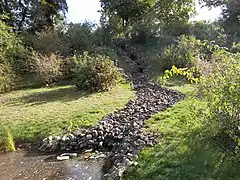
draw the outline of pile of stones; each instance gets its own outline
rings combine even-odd
[[[125,44],[123,40],[116,40],[115,43],[124,58],[128,62],[126,67],[122,67],[129,76],[136,91],[136,99],[128,102],[123,109],[114,112],[104,117],[96,126],[87,128],[81,129],[70,134],[66,134],[63,136],[58,136],[46,138],[41,145],[40,150],[45,151],[54,151],[58,150],[68,151],[72,151],[88,149],[100,151],[110,151],[108,158],[107,164],[104,170],[106,173],[104,177],[106,179],[121,179],[123,172],[134,163],[133,159],[137,156],[138,152],[146,146],[154,146],[158,141],[161,136],[159,133],[147,134],[143,132],[144,121],[150,118],[154,114],[167,108],[173,105],[185,97],[177,91],[167,89],[147,80],[147,67],[140,71],[131,72],[131,66],[143,66],[138,60],[146,64],[145,58],[142,58],[141,53],[130,46]]]

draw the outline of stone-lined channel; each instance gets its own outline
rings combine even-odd
[[[15,163],[15,167],[19,168],[23,168],[23,166],[30,167],[34,166],[38,175],[32,176],[27,179],[77,179],[81,180],[116,179],[121,179],[123,173],[127,168],[133,164],[134,158],[140,150],[147,146],[154,146],[158,141],[161,135],[157,133],[151,134],[144,133],[143,129],[144,121],[148,119],[156,113],[162,111],[180,101],[185,96],[177,91],[167,89],[148,80],[148,62],[141,52],[129,45],[124,40],[118,39],[114,41],[118,52],[123,59],[119,65],[122,69],[127,79],[131,82],[136,93],[136,99],[128,102],[123,109],[114,112],[102,118],[96,126],[83,129],[62,136],[50,137],[45,139],[41,145],[40,150],[44,152],[56,152],[60,150],[64,152],[82,152],[87,149],[94,152],[95,150],[105,152],[107,149],[108,153],[107,158],[94,158],[87,161],[78,157],[77,159],[58,162],[52,160],[44,161],[52,157],[44,156],[34,156],[29,159],[23,158],[21,162],[26,164]],[[27,169],[23,169],[23,174],[28,175]],[[1,171],[0,176],[6,177],[1,174],[3,165],[0,164]],[[20,158],[26,156],[20,155]],[[43,175],[46,170],[45,176],[40,176]],[[46,174],[48,171],[51,175]],[[0,155],[0,163],[2,157]]]
[[[147,134],[143,132],[144,121],[150,118],[155,113],[162,111],[178,102],[185,97],[177,91],[171,90],[164,88],[159,85],[148,80],[148,63],[140,51],[129,45],[124,40],[118,39],[114,41],[118,52],[121,56],[124,63],[122,63],[121,67],[128,80],[132,82],[133,87],[136,91],[136,99],[128,102],[125,107],[104,117],[96,126],[79,130],[74,132],[70,135],[66,135],[61,137],[53,137],[45,139],[40,149],[43,151],[54,151],[58,150],[67,151],[74,151],[88,149],[100,151],[108,150],[110,152],[106,164],[103,169],[104,173],[104,179],[120,179],[124,171],[133,164],[134,158],[140,150],[147,146],[153,146],[158,142],[159,134]]]

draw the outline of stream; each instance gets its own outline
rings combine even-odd
[[[105,161],[104,159],[85,160],[83,156],[77,157],[76,158],[64,161],[59,161],[56,159],[56,155],[46,155],[42,154],[23,151],[13,152],[4,154],[0,154],[0,180],[21,180],[25,179],[32,180],[56,180],[54,179],[63,180],[101,180],[103,175],[102,170],[103,165]]]

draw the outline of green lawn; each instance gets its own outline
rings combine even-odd
[[[217,180],[240,180],[240,162],[229,152],[224,152],[216,146],[216,144],[211,137],[211,133],[208,126],[205,125],[203,117],[200,113],[207,109],[205,102],[195,97],[192,93],[195,88],[191,85],[181,85],[183,86],[171,87],[179,90],[188,95],[185,99],[173,107],[163,112],[157,114],[147,121],[146,126],[146,131],[157,131],[162,132],[164,136],[160,141],[158,145],[152,148],[147,148],[141,152],[138,158],[136,159],[139,164],[131,168],[125,175],[125,180]],[[198,116],[193,115],[191,112],[199,112]]]
[[[135,93],[128,84],[122,84],[108,92],[94,93],[92,94],[84,92],[79,92],[71,86],[60,86],[48,88],[28,89],[14,91],[0,96],[0,123],[9,125],[12,131],[15,140],[20,140],[33,141],[54,134],[60,134],[64,128],[68,128],[71,120],[75,126],[85,126],[92,125],[99,121],[103,116],[108,114],[113,111],[123,107],[129,100],[135,98]]]

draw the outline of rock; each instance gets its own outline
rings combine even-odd
[[[77,153],[64,153],[60,155],[62,157],[63,156],[76,157],[77,157]]]
[[[94,152],[93,151],[93,149],[89,149],[87,150],[83,151],[86,153]]]
[[[65,160],[69,160],[70,158],[70,156],[57,156],[57,160],[61,161]]]
[[[91,134],[87,134],[86,137],[86,139],[91,140],[93,136]]]

